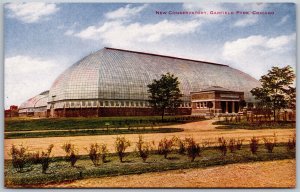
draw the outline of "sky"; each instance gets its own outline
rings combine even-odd
[[[28,99],[50,88],[57,76],[83,57],[104,47],[109,47],[160,54],[226,64],[249,74],[258,79],[274,66],[283,67],[290,64],[295,70],[296,62],[296,24],[295,5],[291,3],[191,3],[151,3],[147,4],[139,3],[132,4],[124,3],[31,3],[10,3],[4,5],[4,47],[5,109],[12,105],[19,105]],[[203,13],[201,14],[173,14],[181,11]],[[261,11],[264,14],[253,14]]]

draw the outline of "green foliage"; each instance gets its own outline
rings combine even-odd
[[[189,137],[191,138],[185,138],[186,148],[187,154],[188,156],[191,160],[191,162],[195,162],[194,161],[197,156],[200,156],[201,148],[200,149],[200,144],[196,143],[193,137]]]
[[[181,92],[179,88],[179,84],[178,77],[175,77],[174,74],[166,73],[168,74],[162,74],[160,79],[158,80],[154,79],[152,83],[148,85],[147,84],[148,89],[148,93],[150,93],[149,100],[150,105],[155,109],[161,111],[162,117],[162,122],[166,109],[167,109],[174,112],[179,107],[182,102],[183,101],[179,98],[182,96]]]
[[[172,161],[169,160],[160,155],[152,154],[147,160],[148,164],[141,163],[135,152],[128,153],[128,157],[133,161],[126,163],[119,163],[117,154],[109,154],[110,161],[102,166],[96,167],[93,165],[88,156],[81,156],[81,157],[77,164],[81,167],[83,167],[81,177],[78,168],[67,166],[61,157],[52,157],[51,167],[49,167],[49,174],[42,174],[38,166],[40,165],[32,165],[32,169],[28,172],[24,173],[16,173],[12,168],[12,164],[11,160],[5,160],[4,172],[5,178],[5,187],[23,187],[36,188],[35,184],[41,184],[65,182],[80,179],[106,177],[110,177],[120,175],[138,174],[150,172],[159,172],[169,170],[178,170],[194,168],[201,168],[238,163],[265,161],[271,161],[285,159],[295,159],[295,153],[291,153],[286,150],[286,143],[278,144],[277,150],[272,153],[268,153],[264,151],[260,151],[256,156],[249,155],[248,147],[244,147],[242,150],[227,155],[226,159],[219,159],[219,153],[215,147],[209,148],[201,152],[202,159],[199,161],[190,162],[190,159],[186,156],[179,155],[174,153]]]
[[[75,147],[75,145],[68,142],[66,143],[62,146],[62,148],[66,153],[66,161],[69,161],[71,165],[71,167],[75,167],[75,165],[77,161],[79,158],[78,151]]]
[[[252,153],[253,154],[257,154],[257,152],[259,145],[259,139],[258,138],[253,136],[250,141],[250,149]]]
[[[12,163],[13,167],[17,169],[18,172],[22,172],[25,166],[30,164],[30,158],[27,151],[27,147],[26,149],[23,145],[21,145],[18,147],[17,147],[14,145],[12,145],[9,153],[12,157]]]
[[[166,133],[177,132],[181,132],[184,130],[181,128],[146,128],[144,129],[137,127],[137,129],[111,129],[107,130],[91,129],[86,130],[58,131],[44,131],[38,132],[40,131],[30,132],[21,132],[5,133],[5,139],[20,138],[34,138],[53,137],[62,137],[77,136],[98,135],[108,135],[129,134],[136,134],[157,133]]]
[[[219,138],[218,139],[218,148],[220,151],[223,157],[225,157],[227,152],[227,142],[225,138],[221,137]]]
[[[228,147],[231,153],[233,153],[237,148],[237,144],[236,140],[232,138],[232,139],[229,140],[229,142]]]
[[[125,151],[130,145],[131,147],[131,144],[129,140],[128,140],[124,137],[120,137],[118,136],[115,141],[115,149],[119,157],[120,162],[123,162],[123,158],[125,157]]]
[[[131,134],[158,133],[178,132],[183,131],[183,129],[173,128],[158,128],[158,126],[163,126],[181,123],[192,122],[206,119],[202,116],[166,116],[163,123],[160,116],[146,116],[142,117],[138,117],[112,117],[90,118],[84,118],[80,117],[74,118],[55,118],[35,119],[27,118],[29,119],[13,118],[14,119],[6,118],[5,121],[5,131],[4,135],[5,139],[26,138],[58,137],[74,136],[97,135],[108,135]],[[108,130],[104,130],[105,127],[106,129],[105,122],[111,122],[111,125]],[[127,129],[129,126],[137,128],[143,127],[143,129]],[[29,132],[22,132],[27,131]]]
[[[295,150],[296,146],[296,134],[294,134],[294,135],[291,139],[290,137],[287,143],[287,149],[288,151],[292,151]]]
[[[246,107],[247,104],[245,100],[240,100],[239,103],[240,108],[243,109],[245,107]]]
[[[107,147],[107,145],[106,144],[102,144],[94,143],[95,144],[90,144],[90,147],[88,151],[89,153],[89,157],[94,165],[95,167],[96,165],[96,167],[100,165],[100,161],[102,161],[102,163],[105,163],[106,161],[106,157],[108,152]]]
[[[243,139],[237,139],[236,144],[236,148],[237,150],[241,150],[241,148],[243,144]]]
[[[46,173],[47,169],[48,170],[50,162],[51,162],[51,158],[50,155],[54,146],[52,143],[51,145],[49,145],[46,151],[42,151],[41,155],[39,155],[39,152],[33,154],[32,159],[35,165],[36,164],[41,164],[42,166],[42,173]]]
[[[89,152],[89,156],[91,160],[96,167],[100,165],[100,160],[101,156],[100,145],[99,147],[98,143],[94,143],[96,144],[90,144]]]
[[[146,161],[149,155],[151,150],[153,149],[154,143],[153,141],[152,143],[144,141],[142,135],[139,135],[139,139],[137,143],[136,142],[136,146],[139,156],[142,158],[143,162],[147,162]]]
[[[245,129],[249,130],[268,129],[295,129],[296,127],[296,123],[292,121],[281,121],[273,122],[275,121],[249,122],[247,121],[235,122],[217,121],[212,124],[214,125],[223,125],[221,126],[216,127],[216,129],[229,129],[227,130],[234,129]]]
[[[179,149],[178,147],[178,153],[183,155],[184,153],[185,155],[186,150],[185,143],[186,142],[182,141],[179,137],[177,142],[178,144]]]
[[[272,153],[274,148],[276,145],[277,139],[275,133],[274,136],[269,138],[265,137],[263,139],[265,147],[269,153]]]
[[[107,145],[106,144],[102,144],[100,145],[100,149],[101,155],[102,163],[106,163],[107,162],[106,158],[109,151],[108,152]]]
[[[164,155],[164,158],[167,159],[167,155],[172,151],[175,146],[175,144],[177,140],[177,138],[175,137],[170,138],[172,139],[167,139],[166,137],[162,139],[161,139],[158,145],[158,154]]]
[[[281,68],[277,67],[273,67],[269,70],[268,74],[262,76],[260,80],[261,84],[261,87],[257,87],[251,90],[252,96],[253,94],[258,101],[259,99],[259,103],[258,107],[263,108],[271,109],[273,111],[274,121],[276,121],[276,112],[278,112],[282,109],[291,108],[295,109],[296,95],[296,88],[291,86],[294,82],[296,76],[295,75],[293,69],[289,66]]]

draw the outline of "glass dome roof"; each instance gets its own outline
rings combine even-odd
[[[20,105],[19,109],[24,112],[26,112],[22,109],[28,109],[32,108],[31,109],[35,108],[46,107],[47,105],[49,93],[49,91],[45,91],[36,96],[29,99]]]
[[[147,86],[154,79],[158,79],[163,74],[169,72],[177,76],[180,83],[180,88],[184,96],[183,100],[190,101],[190,92],[196,92],[214,86],[218,86],[235,91],[244,91],[246,101],[254,101],[250,91],[253,88],[261,85],[256,79],[245,73],[225,65],[207,62],[146,53],[109,48],[104,48],[85,57],[70,67],[57,78],[50,89],[48,101],[79,100],[85,99],[108,100],[148,100]]]

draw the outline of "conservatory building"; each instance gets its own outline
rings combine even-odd
[[[149,106],[148,99],[147,85],[151,83],[155,79],[159,79],[161,75],[169,72],[177,77],[180,83],[179,87],[183,95],[183,102],[177,111],[167,111],[167,113],[182,115],[191,115],[192,113],[201,113],[201,103],[198,111],[201,94],[205,93],[209,95],[214,93],[215,110],[219,112],[225,112],[236,111],[238,99],[243,99],[247,102],[252,102],[254,99],[250,92],[252,88],[260,86],[259,82],[248,74],[223,64],[195,60],[162,55],[111,48],[104,48],[81,59],[61,74],[53,83],[48,92],[38,95],[36,99],[41,98],[41,104],[37,103],[33,105],[31,100],[26,101],[22,106],[20,113],[25,114],[39,114],[31,111],[39,110],[44,112],[49,117],[59,117],[94,116],[100,117],[109,116],[137,116],[158,115],[160,111],[156,111]],[[207,90],[212,87],[221,87],[223,90]],[[227,99],[227,103],[221,103]]]

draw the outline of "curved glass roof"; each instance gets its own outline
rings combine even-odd
[[[245,92],[245,99],[249,101],[253,100],[250,91],[252,88],[260,86],[259,82],[249,75],[226,65],[180,58],[138,52],[108,48],[104,48],[87,56],[76,63],[59,76],[55,81],[52,86],[49,93],[49,101],[54,101],[80,99],[126,100],[148,100],[147,86],[154,79],[159,79],[161,75],[169,72],[177,76],[180,83],[180,88],[184,96],[184,100],[188,101],[190,92],[196,92],[214,86],[218,86],[235,91],[241,91]]]
[[[46,107],[47,105],[48,98],[49,94],[49,91],[45,91],[36,96],[29,99],[20,105],[19,109],[36,108],[42,107]]]

